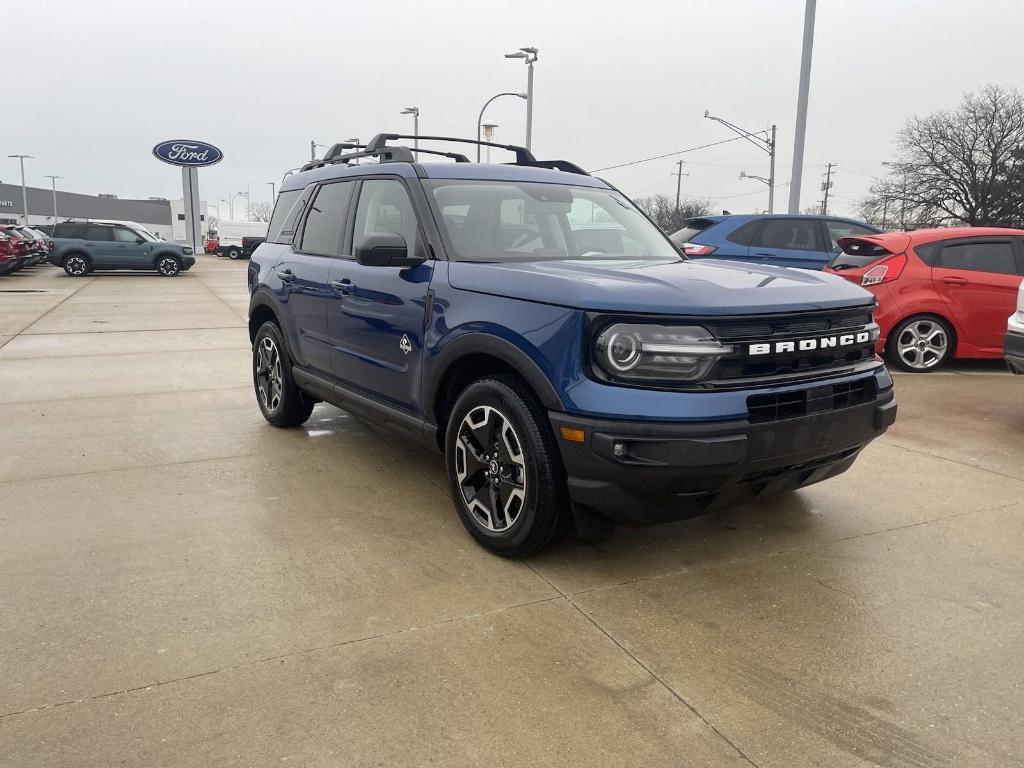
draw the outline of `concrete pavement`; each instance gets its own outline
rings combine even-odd
[[[264,423],[251,393],[244,265],[203,256],[192,271],[172,280],[154,275],[103,275],[74,280],[47,266],[0,279],[0,728],[0,766],[160,765],[859,766],[986,766],[1024,764],[1024,381],[987,364],[957,365],[949,375],[897,375],[902,418],[846,475],[798,493],[680,524],[618,533],[598,546],[573,541],[526,562],[500,560],[480,550],[462,529],[448,499],[439,458],[323,404],[302,429],[279,431]]]

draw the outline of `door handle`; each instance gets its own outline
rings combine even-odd
[[[338,292],[344,295],[351,295],[354,291],[356,287],[349,278],[343,278],[345,279],[331,281],[330,286]]]
[[[948,276],[940,278],[942,282],[949,285],[961,286],[967,284],[967,280],[963,278],[957,277]]]
[[[282,282],[289,283],[295,280],[295,277],[291,269],[286,269],[277,272],[276,275]]]

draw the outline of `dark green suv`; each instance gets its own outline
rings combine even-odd
[[[172,277],[191,268],[195,262],[192,247],[159,240],[142,227],[134,227],[129,224],[86,222],[64,222],[52,227],[53,250],[48,255],[49,262],[61,267],[71,276],[82,276],[94,270],[154,270],[165,276]]]

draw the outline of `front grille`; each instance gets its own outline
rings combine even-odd
[[[869,343],[843,347],[748,356],[746,349],[749,344],[774,343],[787,340],[812,339],[816,337],[861,330],[872,323],[872,308],[856,308],[791,314],[730,318],[708,321],[703,324],[723,343],[736,345],[738,353],[721,359],[709,375],[707,383],[713,387],[735,386],[745,380],[770,380],[774,378],[801,378],[802,373],[811,376],[869,361],[874,358],[874,343]]]
[[[876,393],[874,376],[853,381],[820,386],[794,391],[749,396],[747,400],[748,420],[752,423],[766,423],[853,407],[874,400]]]

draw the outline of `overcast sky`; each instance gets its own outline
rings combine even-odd
[[[590,170],[729,138],[725,128],[703,118],[705,108],[751,130],[778,123],[777,211],[788,200],[804,2],[800,0],[525,0],[460,3],[453,0],[370,2],[294,0],[0,0],[0,28],[25,34],[3,34],[7,100],[0,116],[0,181],[18,183],[17,163],[6,154],[32,153],[25,166],[30,186],[49,186],[43,174],[60,174],[63,190],[86,193],[113,193],[123,197],[181,197],[180,172],[151,156],[152,145],[172,137],[207,140],[224,150],[225,161],[200,173],[201,196],[212,202],[249,186],[254,201],[270,199],[269,182],[308,159],[310,138],[324,144],[383,131],[412,132],[411,118],[397,114],[408,105],[421,107],[420,132],[472,136],[479,107],[495,92],[525,90],[526,66],[502,55],[521,46],[537,46],[534,152],[540,157],[570,159]],[[849,212],[891,153],[895,133],[908,115],[955,107],[963,92],[993,82],[1021,88],[1024,77],[1024,5],[1018,0],[818,0],[802,208],[815,203],[826,162],[836,162],[834,211]],[[734,212],[765,208],[768,194],[759,182],[738,179],[740,170],[767,176],[767,155],[740,141],[685,155],[683,194],[710,197]],[[631,196],[675,192],[674,157],[602,173]],[[524,140],[524,101],[503,98],[489,112],[501,141]]]

